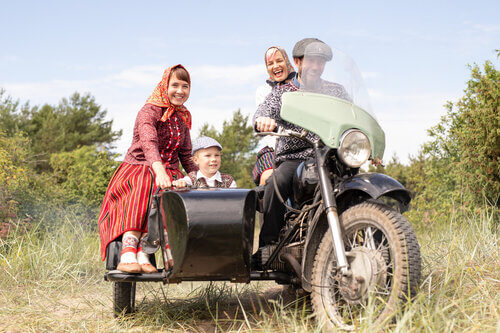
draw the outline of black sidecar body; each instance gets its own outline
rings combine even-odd
[[[256,209],[257,200],[255,191],[248,189],[221,189],[211,188],[189,190],[167,191],[157,194],[156,199],[158,203],[158,223],[166,226],[168,233],[168,241],[174,262],[173,268],[167,271],[161,269],[158,273],[148,274],[135,274],[125,273],[115,270],[119,262],[122,240],[118,239],[108,245],[105,280],[119,282],[160,281],[167,283],[178,283],[184,281],[226,281],[246,283],[250,281],[251,261],[253,246]]]

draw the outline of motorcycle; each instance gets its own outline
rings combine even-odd
[[[368,319],[383,324],[403,303],[415,296],[421,277],[421,258],[419,245],[413,229],[402,213],[408,209],[411,198],[408,190],[396,180],[384,174],[363,172],[362,167],[368,160],[377,161],[382,159],[385,146],[385,135],[371,110],[367,93],[356,65],[348,56],[329,47],[333,60],[322,64],[322,71],[309,73],[303,65],[303,80],[299,90],[283,93],[280,118],[296,126],[277,132],[260,133],[260,135],[297,138],[312,150],[312,157],[300,163],[293,178],[293,195],[286,202],[285,224],[276,242],[259,250],[252,259],[255,219],[263,189],[184,189],[165,191],[154,196],[149,222],[152,244],[164,250],[166,242],[161,231],[166,225],[174,266],[152,274],[128,274],[116,270],[121,251],[121,240],[116,240],[108,246],[106,280],[114,282],[114,307],[116,313],[134,311],[135,282],[154,281],[177,283],[184,281],[228,281],[242,283],[258,280],[269,280],[303,289],[310,297],[314,314],[327,330],[353,330]],[[302,63],[318,62],[318,52],[306,52]],[[342,86],[348,97],[340,98],[331,92],[332,81],[334,87]],[[162,255],[164,267],[168,267],[166,255]],[[271,178],[267,186],[273,186]]]

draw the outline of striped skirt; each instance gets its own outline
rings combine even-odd
[[[252,172],[252,177],[257,187],[260,183],[260,178],[263,172],[269,169],[272,169],[274,164],[274,149],[268,146],[263,147],[257,154],[256,159],[256,163]]]
[[[154,181],[154,174],[152,170],[149,166],[140,164],[134,165],[123,162],[112,177],[107,189],[99,216],[98,221],[101,243],[101,256],[104,261],[106,254],[106,249],[109,243],[127,231],[134,231],[147,232],[147,219],[152,195],[156,188]],[[172,178],[182,177],[182,173],[178,170],[167,169],[167,174]]]

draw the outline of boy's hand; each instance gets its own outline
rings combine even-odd
[[[186,181],[182,179],[178,179],[180,180],[174,180],[172,183],[172,185],[178,188],[182,188],[187,186]]]

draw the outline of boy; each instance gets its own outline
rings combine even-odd
[[[173,182],[173,185],[180,187],[184,187],[187,185],[200,188],[214,187],[221,188],[236,188],[236,183],[231,175],[218,172],[221,165],[221,153],[222,147],[215,139],[204,136],[193,141],[192,146],[193,162],[200,169],[197,171],[193,171],[183,178]]]

